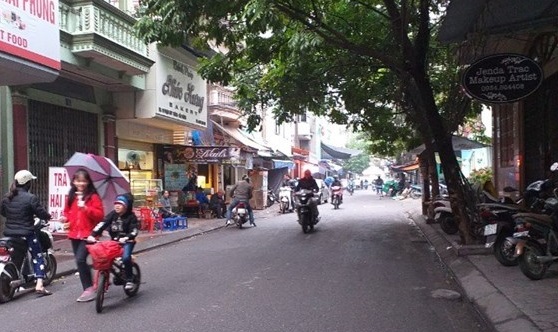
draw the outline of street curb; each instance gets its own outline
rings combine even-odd
[[[431,224],[427,224],[424,216],[419,214],[414,214],[408,211],[408,218],[414,222],[424,235],[427,240],[434,249],[441,261],[457,282],[468,301],[472,303],[476,309],[487,322],[491,323],[495,330],[501,332],[520,332],[541,331],[524,313],[484,276],[482,272],[469,260],[464,255],[454,248],[454,242],[447,239],[437,230]]]
[[[137,243],[134,249],[134,254],[138,254],[144,252],[146,252],[190,238],[202,235],[226,227],[223,225],[214,227],[203,230],[195,230],[191,233],[183,232],[179,232],[163,236],[155,237],[155,236],[147,241]],[[73,259],[58,264],[57,271],[55,275],[55,279],[64,277],[73,274],[77,272],[77,267],[75,266],[75,262]]]

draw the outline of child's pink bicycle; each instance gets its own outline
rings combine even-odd
[[[97,313],[101,313],[103,309],[103,305],[105,294],[108,290],[110,283],[109,278],[111,273],[113,276],[112,284],[125,286],[126,282],[124,267],[121,257],[122,255],[122,244],[116,241],[110,240],[88,244],[87,249],[91,255],[95,272],[94,286],[96,286],[96,296],[95,301]],[[133,259],[132,263],[133,279],[134,288],[130,289],[123,288],[127,296],[132,297],[136,295],[139,290],[141,279],[141,272],[138,264]]]

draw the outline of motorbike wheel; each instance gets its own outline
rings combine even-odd
[[[4,303],[9,301],[13,299],[15,293],[15,289],[10,286],[10,284],[12,280],[7,274],[4,274],[0,275],[0,303]],[[6,268],[11,276],[12,275],[17,276],[17,271],[15,271],[15,266],[10,266],[12,267],[6,267]]]
[[[339,199],[336,197],[335,196],[332,200],[332,204],[334,205],[334,209],[338,209],[339,207]]]
[[[54,255],[48,253],[45,257],[46,268],[44,281],[43,282],[45,286],[48,286],[54,279],[56,275],[57,269],[57,261]]]
[[[301,224],[302,230],[304,234],[308,233],[309,229],[310,222],[309,218],[311,217],[307,214],[306,214],[302,216],[302,220]]]
[[[288,203],[284,202],[281,202],[280,208],[280,212],[283,214],[285,214],[287,212],[288,208]]]
[[[138,292],[140,287],[141,279],[141,272],[138,264],[134,262],[132,264],[133,278],[134,288],[130,290],[128,290],[124,289],[125,294],[130,297],[131,297],[135,296]]]
[[[456,234],[458,231],[458,225],[453,216],[454,215],[448,214],[444,214],[439,218],[439,222],[442,229],[446,234],[451,235]]]
[[[410,195],[411,198],[413,199],[417,199],[421,197],[421,195],[418,191],[414,190],[411,190]]]
[[[496,240],[494,244],[494,255],[498,262],[505,266],[513,266],[518,265],[518,259],[515,255],[515,245],[507,240],[506,234],[501,234]]]
[[[518,259],[520,269],[524,275],[533,280],[538,280],[542,279],[546,272],[550,264],[548,263],[542,263],[536,256],[545,256],[545,251],[542,245],[535,241],[528,241],[525,245],[523,253]]]
[[[106,285],[108,281],[108,272],[106,271],[100,271],[99,274],[96,293],[95,304],[96,311],[97,313],[101,313],[103,309],[103,305],[105,294],[106,289]]]

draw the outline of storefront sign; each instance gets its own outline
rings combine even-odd
[[[71,187],[71,181],[65,168],[61,167],[49,167],[49,182],[48,211],[52,217],[50,224],[51,231],[64,232],[62,223],[57,221],[63,214],[63,212],[68,194]]]
[[[157,103],[156,114],[162,117],[169,118],[200,127],[207,128],[207,102],[206,97],[207,93],[206,82],[193,68],[185,64],[158,53],[157,68]]]
[[[232,147],[208,147],[190,146],[186,147],[182,146],[164,146],[164,161],[171,164],[177,164],[189,162],[206,163],[230,163],[236,160],[240,160],[240,148]]]
[[[56,70],[60,70],[61,66],[60,61],[60,41],[58,17],[59,15],[59,9],[58,0],[42,0],[38,1],[30,0],[0,0],[0,52],[5,52],[30,61],[49,67]]]
[[[497,54],[482,58],[471,65],[465,72],[463,76],[463,86],[467,93],[472,97],[479,100],[490,103],[508,103],[523,99],[538,89],[543,80],[543,72],[540,66],[533,60],[525,56],[518,54]]]

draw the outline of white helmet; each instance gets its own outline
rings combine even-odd
[[[20,170],[15,174],[14,179],[19,185],[23,185],[27,183],[32,180],[37,179],[37,177],[33,175],[30,171],[26,170]]]

